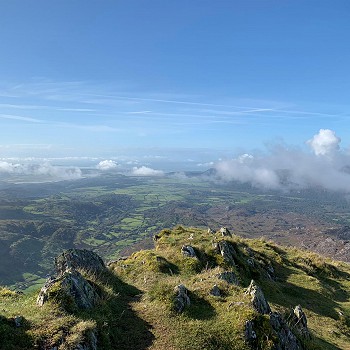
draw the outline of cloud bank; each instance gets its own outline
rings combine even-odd
[[[327,129],[322,129],[309,140],[305,143],[311,148],[312,153],[303,151],[299,149],[291,149],[285,146],[280,145],[270,149],[265,154],[261,155],[244,154],[234,159],[219,161],[215,166],[216,171],[219,178],[229,181],[233,180],[243,183],[250,183],[252,186],[261,188],[279,190],[303,189],[313,187],[319,187],[330,190],[350,192],[350,154],[340,150],[340,144],[341,140],[334,131]]]
[[[30,175],[37,176],[46,176],[51,178],[55,180],[72,180],[81,178],[82,174],[81,170],[77,167],[64,167],[54,166],[46,162],[38,164],[27,164],[13,163],[5,161],[0,161],[0,174]]]

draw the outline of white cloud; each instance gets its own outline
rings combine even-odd
[[[281,187],[279,183],[279,178],[277,174],[273,170],[266,167],[255,164],[243,164],[240,160],[240,156],[236,159],[220,162],[216,165],[216,169],[222,178],[229,181],[232,180],[238,181],[244,183],[250,183],[254,186],[272,189],[278,189]]]
[[[134,175],[141,176],[160,176],[164,175],[164,172],[160,170],[156,170],[145,166],[140,166],[142,167],[134,167],[132,171],[133,176]]]
[[[96,166],[98,170],[106,171],[110,170],[115,169],[119,166],[118,165],[115,161],[111,160],[106,160],[99,162],[97,166]]]
[[[319,133],[313,136],[314,137],[306,142],[310,145],[310,146],[316,155],[328,155],[333,153],[338,150],[339,150],[339,145],[341,141],[342,140],[338,137],[337,137],[334,131],[327,129],[320,129]]]
[[[215,165],[216,164],[212,161],[204,163],[198,163],[197,166],[200,167],[204,167],[208,168],[206,167],[211,167]]]
[[[237,158],[238,162],[242,164],[251,162],[252,160],[253,162],[254,156],[246,153],[241,155]]]
[[[219,161],[215,166],[219,178],[229,181],[233,180],[243,183],[249,183],[253,186],[270,189],[279,189],[283,190],[307,188],[310,187],[320,187],[331,190],[350,192],[350,155],[343,152],[339,149],[340,138],[336,136],[334,131],[326,129],[322,130],[308,142],[315,153],[307,153],[299,149],[288,148],[280,145],[270,149],[264,154],[252,155],[244,154],[233,159]]]
[[[0,161],[0,173],[11,174],[24,175],[43,176],[47,176],[54,179],[65,180],[69,180],[78,179],[82,177],[82,173],[80,169],[76,167],[64,167],[54,166],[49,163],[45,162],[40,164],[27,164],[13,163],[5,161]]]

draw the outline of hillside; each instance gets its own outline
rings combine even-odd
[[[348,264],[325,259],[316,254],[294,248],[284,248],[264,239],[243,239],[223,229],[216,232],[179,226],[172,230],[163,230],[155,236],[156,249],[139,251],[126,258],[110,263],[107,268],[97,254],[84,250],[69,250],[57,257],[55,262],[56,274],[48,280],[38,296],[38,291],[27,294],[20,294],[4,288],[0,290],[0,348],[5,350],[38,349],[46,350],[147,349],[157,350],[170,349],[177,350],[194,349],[350,349],[350,268]]]
[[[165,227],[173,227],[179,224],[199,228],[227,226],[233,228],[238,235],[247,238],[258,238],[262,236],[279,244],[297,246],[318,252],[325,256],[349,262],[349,244],[350,203],[346,194],[314,189],[286,192],[259,190],[250,186],[232,182],[228,183],[216,182],[202,174],[179,177],[172,175],[161,177],[136,177],[112,174],[55,183],[39,183],[0,184],[0,284],[23,290],[39,287],[53,268],[52,259],[65,249],[73,248],[93,250],[106,260],[113,260],[137,250],[153,247],[151,237]]]

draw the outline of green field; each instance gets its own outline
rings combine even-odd
[[[131,245],[136,244],[141,247],[144,239],[155,234],[165,227],[173,227],[179,224],[204,228],[210,227],[217,229],[221,226],[225,226],[245,237],[269,237],[283,243],[298,244],[299,236],[295,238],[292,234],[295,227],[306,227],[305,234],[324,231],[335,225],[341,226],[350,224],[350,206],[345,196],[341,194],[314,190],[285,193],[258,190],[246,185],[234,183],[226,184],[214,182],[197,177],[189,178],[162,177],[156,178],[139,178],[117,175],[73,181],[68,181],[64,183],[13,185],[10,190],[2,190],[0,205],[0,234],[1,238],[0,253],[0,284],[10,285],[23,289],[29,287],[50,272],[54,256],[64,249],[73,247],[93,249],[107,260],[113,260],[127,252]]]

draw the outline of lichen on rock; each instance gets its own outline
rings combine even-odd
[[[256,284],[254,280],[251,280],[251,282],[245,293],[251,296],[251,300],[253,307],[258,313],[263,314],[268,314],[272,311],[260,287]]]

